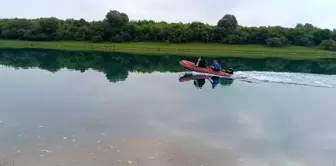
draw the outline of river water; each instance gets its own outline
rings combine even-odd
[[[0,136],[0,158],[2,165],[28,166],[56,166],[60,165],[101,166],[122,165],[159,166],[217,166],[221,165],[240,166],[331,166],[336,165],[336,74],[336,60],[299,61],[276,59],[253,59],[231,58],[221,59],[223,66],[233,67],[236,71],[232,79],[219,78],[218,86],[211,83],[218,78],[185,71],[178,64],[179,60],[193,58],[172,56],[141,56],[120,54],[89,52],[67,52],[43,50],[16,50],[6,49],[0,51]]]

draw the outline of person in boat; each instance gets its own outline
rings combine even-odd
[[[199,57],[196,62],[195,65],[195,66],[203,68],[206,68],[206,62],[204,58],[203,57]]]
[[[210,69],[212,69],[214,71],[220,71],[221,70],[221,66],[218,60],[213,60],[213,63],[211,67],[210,65]]]

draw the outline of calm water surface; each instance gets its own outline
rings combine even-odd
[[[186,81],[197,76],[187,75],[178,65],[178,61],[182,58],[129,56],[125,55],[95,55],[87,53],[74,53],[22,50],[2,50],[0,60],[0,146],[0,159],[6,164],[15,164],[15,166],[43,166],[74,165],[86,166],[97,165],[101,166],[122,165],[161,166],[217,166],[221,165],[240,166],[334,166],[336,162],[336,88],[335,63],[331,60],[312,62],[307,61],[263,60],[222,59],[225,63],[237,69],[233,80],[220,79],[220,83],[215,89],[207,78],[202,88],[196,88],[193,80]],[[72,54],[71,59],[67,54]]]

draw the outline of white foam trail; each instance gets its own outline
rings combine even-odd
[[[248,71],[236,71],[232,77],[233,79],[238,80],[245,81],[253,83],[274,83],[289,84],[307,86],[323,87],[330,88],[335,88],[336,86],[336,75],[327,75],[313,74],[299,73],[277,72],[270,72]]]

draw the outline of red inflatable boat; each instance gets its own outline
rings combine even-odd
[[[233,73],[233,70],[231,69],[227,69],[219,71],[214,71],[209,68],[204,68],[195,66],[195,63],[185,60],[181,60],[180,63],[180,65],[189,70],[190,70],[202,73],[206,73],[222,76],[226,77],[230,77]]]

